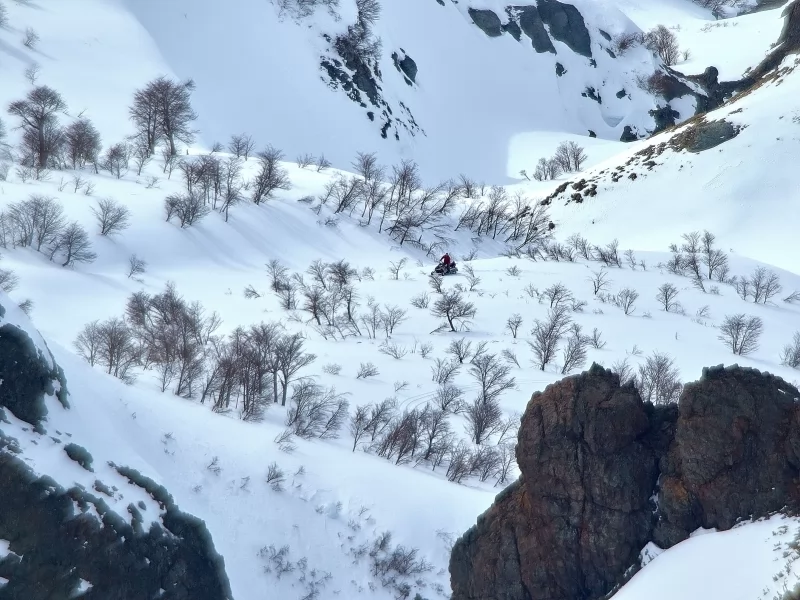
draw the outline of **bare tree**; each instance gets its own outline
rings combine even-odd
[[[506,327],[512,335],[513,338],[517,338],[517,334],[519,329],[523,322],[523,318],[518,314],[516,313],[507,319],[506,323]]]
[[[680,53],[678,41],[674,33],[673,33],[663,25],[659,25],[645,34],[643,40],[644,44],[650,51],[654,53],[668,66],[673,66],[678,62]]]
[[[602,269],[597,272],[592,271],[592,276],[588,280],[592,283],[594,296],[596,296],[600,293],[606,291],[612,282],[608,278],[608,272]]]
[[[494,474],[497,478],[495,485],[505,484],[510,478],[512,472],[516,465],[516,455],[513,445],[509,443],[503,443],[498,445],[496,449],[498,461]]]
[[[257,205],[269,200],[272,198],[277,190],[286,190],[291,189],[291,184],[288,176],[288,172],[281,166],[280,162],[283,158],[283,153],[279,150],[269,145],[266,149],[258,153],[259,170],[255,178],[251,183],[252,195],[252,201]]]
[[[322,154],[316,159],[316,170],[318,173],[323,171],[331,167],[331,162]]]
[[[101,148],[101,139],[100,134],[90,120],[86,118],[80,118],[69,125],[65,130],[65,138],[67,154],[73,169],[83,168],[88,164],[92,164],[97,163]]]
[[[298,372],[316,360],[316,355],[304,351],[304,339],[298,332],[281,337],[275,351],[276,355],[277,369],[282,390],[281,395],[281,404],[285,406],[287,398],[289,384],[294,380]]]
[[[547,321],[536,320],[535,325],[531,333],[533,340],[528,343],[536,359],[536,363],[542,371],[554,359],[559,345],[571,321],[568,312],[568,307],[563,304],[549,310]]]
[[[131,370],[138,362],[138,355],[132,333],[123,320],[114,318],[103,322],[94,321],[86,325],[75,340],[74,345],[78,354],[92,365],[97,364],[106,368],[106,372],[128,383],[133,381]]]
[[[0,29],[7,28],[9,23],[7,7],[2,3],[0,3]]]
[[[42,246],[48,246],[55,242],[65,226],[62,207],[54,198],[38,195],[33,195],[26,200],[15,202],[8,207],[8,217],[15,233],[15,245],[35,247],[36,251],[41,251]]]
[[[567,339],[567,342],[563,350],[563,363],[561,371],[561,375],[566,375],[576,369],[580,369],[585,364],[587,356],[587,349],[590,339],[582,335],[578,326]]]
[[[724,278],[727,273],[728,267],[728,258],[723,251],[714,247],[716,239],[714,235],[705,230],[701,240],[701,262],[707,267],[707,278],[710,280],[715,278],[719,279]]]
[[[453,379],[460,369],[460,363],[456,361],[450,361],[438,358],[435,361],[435,365],[431,367],[432,373],[432,380],[440,385],[445,385],[451,383]]]
[[[468,371],[478,384],[480,388],[480,399],[485,401],[497,399],[504,392],[515,387],[516,383],[515,378],[510,376],[510,367],[504,364],[498,359],[496,355],[483,353],[473,359]]]
[[[138,136],[142,138],[153,155],[157,143],[163,140],[167,145],[171,155],[177,155],[177,142],[189,144],[194,141],[195,132],[190,125],[198,118],[191,106],[191,93],[195,87],[193,81],[177,82],[162,76],[147,84],[143,89],[136,92],[133,103],[129,110],[130,117],[136,127]]]
[[[638,298],[638,292],[630,288],[624,288],[618,292],[614,299],[616,305],[623,310],[625,315],[631,315],[635,310],[635,302]]]
[[[239,159],[230,157],[224,162],[222,168],[222,191],[221,193],[222,201],[219,211],[224,214],[225,221],[228,221],[230,208],[240,202],[242,195],[243,183],[241,179],[242,166]]]
[[[780,293],[782,289],[778,275],[772,271],[770,271],[763,267],[757,267],[751,275],[749,281],[749,288],[753,298],[753,302],[766,304],[770,299]]]
[[[399,280],[399,275],[402,270],[407,262],[407,258],[403,258],[395,263],[391,261],[389,269],[391,276],[392,280]]]
[[[567,304],[573,300],[573,297],[569,289],[559,282],[549,287],[542,292],[542,297],[549,301],[549,308],[554,308],[563,304]]]
[[[367,428],[369,424],[370,414],[370,405],[357,406],[355,413],[350,414],[349,427],[350,434],[353,438],[353,443],[352,450],[354,453],[359,443],[359,442],[366,438],[368,434]]]
[[[461,338],[457,340],[452,340],[446,351],[452,355],[455,360],[460,364],[462,364],[468,360],[472,354],[472,343],[465,338]]]
[[[463,390],[449,383],[444,383],[439,386],[436,391],[434,402],[438,408],[447,413],[455,413],[460,412],[462,405]]]
[[[573,141],[568,141],[566,144],[567,153],[570,163],[570,169],[574,172],[581,171],[588,157],[585,152],[585,149]]]
[[[145,273],[147,265],[146,261],[140,258],[136,254],[132,254],[129,258],[128,278],[132,278],[135,276],[141,275]]]
[[[339,394],[333,387],[326,389],[309,379],[303,379],[292,386],[291,405],[286,418],[286,425],[290,427],[297,436],[306,439],[318,438],[323,439],[333,439],[338,438],[341,427],[347,419],[348,413],[348,403],[343,394]]]
[[[498,432],[502,425],[502,411],[497,399],[484,399],[479,397],[466,407],[464,415],[467,421],[466,430],[471,439],[474,443],[479,445],[487,441]]]
[[[152,155],[145,141],[139,138],[133,144],[130,148],[130,154],[134,161],[136,168],[137,176],[141,176],[143,169],[152,161]]]
[[[37,44],[41,40],[39,35],[32,27],[27,27],[23,39],[23,45],[32,50],[36,49]]]
[[[800,332],[796,332],[791,343],[785,346],[781,355],[781,365],[797,369],[800,368]]]
[[[127,173],[130,156],[130,149],[126,143],[118,143],[108,147],[102,161],[102,166],[118,179],[121,179]]]
[[[446,319],[451,331],[456,332],[456,324],[462,329],[469,323],[469,319],[474,318],[477,311],[474,305],[464,299],[462,293],[456,289],[451,291],[443,291],[440,298],[436,300],[431,310],[433,316]]]
[[[112,236],[120,233],[130,226],[130,210],[125,206],[110,198],[98,200],[96,207],[92,207],[91,211],[95,216],[101,235],[106,236]]]
[[[743,314],[727,315],[720,327],[720,332],[719,339],[728,346],[735,355],[746,355],[751,353],[758,349],[759,339],[763,330],[763,322],[759,317],[749,316]]]
[[[246,134],[242,133],[243,134],[233,135],[228,145],[228,150],[237,158],[242,158],[246,161],[248,160],[249,156],[255,148],[255,142],[252,137]]]
[[[635,385],[643,400],[658,405],[678,402],[683,386],[679,378],[679,371],[675,366],[673,360],[667,355],[655,351],[651,356],[647,357],[644,364],[639,365],[638,375],[635,379]]]
[[[664,311],[669,312],[676,310],[679,305],[675,300],[679,293],[677,288],[672,283],[663,283],[658,289],[658,293],[656,297],[657,300],[661,305]]]
[[[173,217],[177,217],[181,228],[186,228],[193,225],[209,214],[210,208],[204,203],[198,194],[175,194],[168,196],[165,200],[164,204],[166,216],[166,220],[170,221]]]
[[[92,246],[87,233],[83,227],[76,221],[67,225],[60,233],[51,245],[50,260],[53,260],[56,254],[61,254],[64,261],[62,267],[72,266],[76,263],[89,263],[94,261],[97,256],[91,249]]]
[[[66,111],[67,106],[60,94],[48,86],[40,86],[31,90],[24,100],[15,101],[9,105],[8,112],[20,119],[26,143],[32,154],[30,158],[31,166],[47,169],[63,138],[59,133],[57,114]]]

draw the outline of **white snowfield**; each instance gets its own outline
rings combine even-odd
[[[437,396],[431,370],[454,340],[464,339],[501,359],[516,383],[499,398],[505,419],[523,411],[532,393],[564,377],[563,345],[543,371],[534,363],[531,329],[549,316],[548,290],[561,283],[569,292],[569,318],[586,335],[600,335],[581,366],[627,362],[635,371],[654,351],[670,355],[683,382],[699,379],[702,366],[735,363],[768,371],[797,383],[800,371],[781,364],[781,352],[800,328],[800,302],[783,302],[800,287],[800,197],[795,175],[800,153],[799,69],[706,116],[743,126],[737,137],[700,155],[668,150],[634,180],[609,181],[607,173],[644,147],[667,139],[668,134],[627,146],[618,142],[624,118],[652,128],[653,99],[635,85],[636,76],[653,72],[656,60],[641,48],[613,61],[601,48],[600,28],[612,35],[667,23],[693,53],[685,72],[698,73],[713,62],[723,79],[736,78],[762,58],[782,26],[778,9],[716,22],[707,11],[683,0],[576,2],[588,23],[598,67],[558,45],[559,55],[538,54],[509,35],[489,39],[466,15],[467,6],[504,12],[499,1],[439,5],[435,0],[385,0],[377,31],[383,39],[383,92],[392,106],[404,102],[427,135],[381,140],[364,110],[320,80],[319,58],[325,50],[320,32],[339,32],[355,18],[352,0],[342,0],[340,22],[321,10],[302,22],[278,18],[275,6],[263,0],[40,0],[7,3],[10,27],[0,30],[0,106],[25,96],[31,85],[22,73],[34,62],[41,66],[38,82],[59,90],[70,107],[64,124],[83,112],[95,122],[107,147],[131,134],[127,109],[134,91],[158,74],[194,79],[200,141],[187,160],[206,153],[212,142],[243,131],[284,150],[289,161],[303,152],[322,153],[345,170],[357,151],[378,151],[384,165],[409,157],[418,162],[427,184],[460,173],[502,184],[569,139],[587,147],[586,177],[599,176],[597,197],[549,207],[558,243],[577,232],[599,247],[619,240],[620,267],[578,257],[573,261],[503,257],[506,244],[454,226],[462,210],[487,198],[463,200],[444,224],[460,273],[443,281],[446,292],[460,287],[476,313],[452,333],[430,311],[438,297],[427,281],[436,259],[360,222],[360,208],[334,215],[330,203],[314,211],[327,184],[346,171],[285,164],[293,188],[258,206],[246,201],[231,208],[229,220],[215,210],[191,228],[165,221],[164,198],[185,189],[178,169],[168,179],[158,159],[117,179],[106,171],[79,173],[95,187],[89,196],[69,184],[75,172],[52,172],[47,181],[23,180],[14,165],[0,187],[0,211],[36,193],[53,198],[89,232],[97,260],[65,269],[32,248],[4,248],[0,267],[15,270],[20,284],[1,298],[6,321],[22,325],[40,347],[47,345],[66,374],[71,410],[50,398],[47,431],[86,447],[108,481],[118,480],[120,515],[138,492],[105,466],[107,461],[133,467],[167,487],[181,509],[204,519],[227,569],[236,600],[268,598],[396,598],[398,592],[374,573],[369,554],[384,531],[392,533],[391,546],[416,550],[416,571],[396,579],[427,600],[449,597],[448,550],[505,485],[495,475],[447,481],[447,462],[398,465],[354,443],[345,423],[336,439],[293,440],[293,450],[275,442],[286,428],[287,406],[271,405],[261,423],[238,419],[238,406],[223,416],[195,399],[162,392],[154,372],[137,369],[135,383],[127,385],[77,356],[72,344],[87,322],[124,316],[126,301],[134,292],[161,293],[170,281],[187,301],[198,301],[221,317],[220,335],[261,322],[279,322],[290,332],[302,333],[316,360],[298,374],[344,394],[350,409],[395,397],[399,411],[422,409]],[[720,533],[711,532],[659,553],[617,594],[623,599],[773,598],[795,587],[798,521],[776,517]],[[354,282],[361,314],[372,303],[408,311],[391,335],[324,337],[305,310],[285,311],[271,289],[265,265],[274,259],[300,275],[317,259],[375,271]],[[668,273],[669,245],[693,230],[713,232],[729,260],[730,275],[748,276],[759,266],[775,272],[783,289],[764,304],[741,299],[732,285],[706,280],[702,292],[686,277]],[[32,467],[66,485],[90,485],[95,477],[67,459],[60,445],[13,420],[2,428],[19,440]],[[736,357],[718,337],[725,317],[741,313],[761,319],[764,328],[756,351]],[[113,198],[130,209],[130,227],[114,238],[99,235],[92,210],[102,198]],[[633,289],[639,294],[629,314],[592,289],[593,273],[607,272],[607,295]],[[554,182],[517,182],[506,189],[536,202],[568,180],[564,175]],[[400,47],[420,66],[416,86],[407,86],[389,58]],[[453,379],[470,403],[481,390],[466,362]],[[680,305],[665,311],[656,296],[664,283],[674,284]],[[148,263],[144,275],[128,278],[128,260],[133,253]],[[455,438],[468,440],[464,415],[448,417]],[[42,37],[35,51],[20,44],[27,26]],[[606,90],[602,105],[580,95],[587,85]],[[280,486],[266,480],[272,462],[285,474]],[[32,326],[15,303],[32,300]],[[373,362],[377,375],[357,379],[359,367]],[[523,320],[515,337],[506,324],[515,313]],[[245,180],[256,174],[255,157],[243,164]],[[613,93],[622,86],[633,95],[624,105]],[[430,296],[428,309],[411,306],[422,293]],[[572,77],[554,78],[557,59]],[[405,259],[395,278],[388,269]],[[18,123],[2,112],[9,129]],[[499,433],[485,444],[498,446]]]

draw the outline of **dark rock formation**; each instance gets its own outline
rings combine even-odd
[[[545,28],[536,6],[516,6],[511,9],[518,15],[519,25],[522,31],[531,39],[533,47],[537,53],[550,52],[554,54],[557,52]]]
[[[591,39],[583,18],[580,12],[573,5],[561,3],[557,0],[538,0],[538,12],[543,22],[549,26],[550,34],[556,39],[564,43],[575,52],[584,56],[591,58]]]
[[[680,117],[680,114],[669,106],[669,104],[654,110],[650,110],[649,113],[654,119],[656,124],[656,132],[661,131],[667,128],[675,125]]]
[[[677,149],[684,149],[696,153],[711,149],[737,136],[741,129],[724,120],[706,122],[702,117],[689,125],[682,131],[670,140],[670,145]]]
[[[415,61],[401,49],[399,53],[394,51],[391,56],[396,69],[403,75],[406,82],[410,85],[416,82],[416,76],[418,72],[418,68]]]
[[[751,369],[714,367],[704,370],[701,380],[686,386],[681,398],[675,438],[663,463],[661,487],[659,495],[660,518],[653,537],[660,546],[670,546],[682,540],[699,527],[728,530],[741,518],[764,515],[784,507],[800,505],[799,472],[800,464],[800,392],[781,379]]]
[[[637,141],[639,138],[633,130],[630,125],[624,125],[623,132],[620,138],[620,141],[625,142],[630,142]]]
[[[520,428],[517,458],[521,474],[520,482],[510,491],[500,495],[497,502],[469,533],[455,545],[451,561],[453,599],[549,600],[599,597],[608,592],[634,561],[651,536],[653,507],[649,501],[657,480],[659,452],[649,437],[654,429],[647,409],[632,386],[621,387],[616,375],[595,365],[587,373],[566,379],[534,395],[528,405]]]
[[[476,25],[490,37],[498,37],[502,35],[503,31],[500,18],[491,10],[480,10],[469,8],[468,13]]]
[[[216,552],[205,523],[180,511],[165,489],[132,470],[120,467],[116,470],[133,484],[142,488],[159,503],[162,511],[160,522],[145,529],[141,506],[129,505],[130,523],[110,508],[104,500],[80,486],[65,489],[50,477],[36,474],[26,462],[21,444],[3,429],[11,425],[4,408],[31,425],[43,436],[46,415],[45,396],[55,394],[67,410],[65,376],[45,348],[40,348],[21,328],[6,322],[0,329],[0,525],[0,539],[10,542],[10,554],[0,558],[0,577],[7,581],[0,589],[0,600],[64,600],[76,597],[82,579],[93,586],[79,596],[87,600],[232,600],[223,560]],[[62,447],[65,453],[87,470],[92,470],[92,457],[83,447],[71,442]],[[93,488],[110,497],[115,489],[97,479]],[[0,305],[0,316],[6,313]]]
[[[748,75],[747,79],[753,84],[764,76],[778,67],[788,55],[800,53],[800,0],[794,0],[783,9],[782,14],[784,21],[784,25],[775,46],[767,57]]]
[[[55,390],[54,382],[61,384],[57,396],[64,407],[68,407],[66,385],[63,373],[55,364],[52,355],[45,356],[41,350],[37,347],[25,331],[11,324],[7,323],[0,326],[0,390],[0,406],[5,407],[18,418],[39,428],[47,413],[45,402],[45,395],[53,394]]]
[[[454,600],[597,600],[612,591],[636,568],[639,552],[650,540],[667,547],[684,539],[699,526],[729,529],[737,519],[762,516],[786,506],[800,507],[800,392],[776,377],[737,367],[705,369],[701,381],[686,386],[678,405],[656,407],[643,403],[633,386],[620,386],[617,376],[595,365],[588,372],[561,381],[532,396],[522,420],[517,449],[521,479],[498,495],[495,503],[454,546],[450,567]]]

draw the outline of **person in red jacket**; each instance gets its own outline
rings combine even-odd
[[[445,272],[449,272],[452,261],[449,255],[449,253],[445,253],[440,260],[440,264],[442,264],[444,268]]]

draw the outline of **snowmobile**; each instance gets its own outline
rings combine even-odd
[[[455,261],[452,261],[449,266],[445,266],[444,264],[440,262],[431,273],[431,275],[437,275],[441,276],[457,274],[458,270]]]

